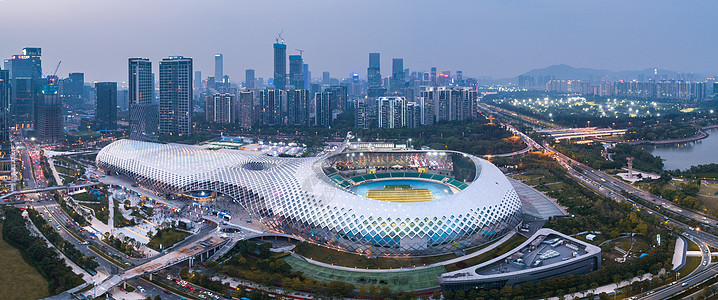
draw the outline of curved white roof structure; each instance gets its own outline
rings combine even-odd
[[[338,161],[346,164],[351,155],[344,153],[331,156],[304,158],[277,158],[239,150],[209,150],[199,147],[174,144],[163,144],[126,140],[119,140],[102,149],[97,156],[97,167],[105,171],[123,174],[160,193],[182,194],[194,191],[215,191],[234,198],[249,212],[262,217],[265,224],[279,232],[299,235],[309,240],[344,250],[375,255],[430,255],[446,253],[487,243],[513,228],[520,221],[521,203],[516,193],[501,171],[488,161],[457,152],[443,151],[363,152],[350,154],[366,160],[380,161],[390,167],[383,169],[370,166],[375,177],[420,176],[416,168],[397,171],[397,161],[424,164],[424,172],[435,173],[421,176],[440,178],[460,189],[458,193],[439,199],[422,202],[390,202],[371,199],[351,192],[346,187],[357,183],[351,177],[341,173],[333,173],[331,166]],[[467,165],[468,172],[462,173],[465,181],[456,180],[451,175],[453,164]],[[367,174],[367,169],[356,160],[352,174]],[[435,157],[441,157],[449,166],[437,167]]]

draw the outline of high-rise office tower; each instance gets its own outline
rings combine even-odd
[[[437,68],[435,67],[431,67],[430,72],[430,77],[432,87],[437,85]]]
[[[406,127],[406,101],[404,97],[379,97],[378,112],[378,128],[399,128]]]
[[[43,97],[37,102],[35,109],[37,113],[36,122],[35,133],[38,139],[43,142],[49,144],[59,144],[63,137],[63,129],[62,106],[61,99],[59,93],[59,84],[57,76],[47,76],[47,83],[43,87],[42,93]]]
[[[245,88],[252,89],[254,89],[256,86],[255,74],[255,70],[253,69],[247,69],[245,72]]]
[[[146,141],[153,141],[157,139],[158,127],[158,106],[153,102],[154,94],[154,86],[152,69],[152,65],[149,59],[143,58],[128,58],[128,96],[130,120],[130,139]]]
[[[322,75],[322,84],[327,85],[331,84],[330,83],[330,72],[324,71]]]
[[[240,91],[238,94],[238,102],[237,109],[238,111],[236,115],[238,119],[236,122],[243,128],[251,128],[255,125],[254,118],[254,91]]]
[[[215,61],[215,70],[214,74],[215,78],[217,81],[221,81],[223,82],[224,75],[223,70],[223,55],[220,53],[217,54],[216,53],[214,57]]]
[[[217,79],[213,76],[209,76],[206,81],[206,88],[209,89],[216,89],[217,87]]]
[[[10,180],[12,175],[12,146],[10,140],[11,117],[10,112],[10,75],[9,70],[0,70],[0,180]]]
[[[315,93],[315,126],[330,127],[332,124],[333,118],[331,106],[331,99],[333,96],[331,91],[324,90],[326,91],[319,93]]]
[[[272,89],[273,90],[265,89],[260,91],[261,111],[261,124],[265,126],[274,126],[283,124],[284,118],[285,106],[283,109],[283,103],[285,103],[286,93],[284,90]]]
[[[446,86],[450,84],[451,80],[451,72],[449,71],[442,71],[437,77],[437,85],[442,86]]]
[[[393,58],[392,61],[392,74],[390,88],[390,92],[397,93],[401,91],[404,84],[404,77],[403,58]]]
[[[84,73],[69,73],[68,78],[64,79],[62,83],[62,92],[63,102],[69,105],[74,108],[82,107],[86,104],[83,98],[84,94]]]
[[[463,79],[463,72],[459,70],[459,71],[456,72],[456,85],[461,86],[465,85],[464,84]]]
[[[21,55],[13,55],[11,58],[4,61],[4,68],[9,71],[11,89],[10,104],[10,112],[13,119],[12,123],[17,129],[26,128],[33,127],[36,114],[34,110],[36,101],[43,97],[42,93],[42,89],[44,82],[41,77],[42,76],[41,61],[41,48],[24,48]]]
[[[117,95],[117,102],[118,110],[123,111],[128,111],[129,107],[129,94],[128,90],[118,90]]]
[[[360,80],[359,79],[359,74],[354,72],[351,76],[351,82],[343,84],[344,85],[348,87],[348,94],[353,97],[360,97],[365,92],[362,90],[363,86]]]
[[[117,82],[97,82],[95,85],[96,108],[95,119],[97,130],[115,130],[117,127]]]
[[[274,74],[273,83],[275,88],[282,90],[286,88],[286,81],[287,73],[286,62],[287,58],[286,49],[286,44],[280,43],[273,44],[274,54]]]
[[[12,125],[11,126],[10,104],[11,94],[10,75],[9,70],[0,70],[0,149],[7,143],[9,143],[9,129]]]
[[[386,88],[382,88],[382,79],[380,71],[380,53],[369,53],[369,66],[367,70],[367,97],[374,98],[384,96],[386,93]]]
[[[303,80],[304,86],[300,88],[302,88],[306,90],[308,90],[311,82],[311,73],[309,70],[309,65],[305,63],[304,65],[303,63],[303,70],[302,72],[303,76]]]
[[[304,85],[303,66],[303,60],[301,55],[289,55],[289,84],[295,88],[293,89],[303,89]]]
[[[188,135],[192,133],[193,92],[191,87],[192,83],[193,69],[193,63],[192,58],[187,58],[180,56],[174,56],[163,59],[160,63],[160,82],[159,129],[160,134],[179,135]]]
[[[194,76],[194,84],[193,89],[194,87],[195,91],[199,91],[202,87],[202,72],[200,71],[195,71]]]
[[[235,94],[227,93],[217,93],[206,96],[205,101],[206,109],[205,107],[206,122],[211,123],[228,124],[233,123],[236,118],[235,114],[237,114]]]
[[[310,99],[309,90],[303,89],[294,89],[296,90],[287,91],[287,123],[290,125],[309,125],[309,119]]]
[[[367,72],[367,83],[369,88],[377,88],[381,87],[380,61],[380,53],[369,53],[369,66]]]

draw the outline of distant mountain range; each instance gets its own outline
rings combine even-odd
[[[597,82],[603,80],[615,81],[618,80],[637,80],[641,81],[653,78],[655,80],[665,79],[669,80],[672,79],[699,80],[704,80],[708,75],[693,73],[682,73],[674,71],[657,68],[648,68],[643,70],[627,71],[615,71],[586,68],[577,68],[563,64],[532,70],[523,74],[525,76],[534,76],[537,80],[539,76],[543,77],[548,76],[553,79],[562,79],[585,80]],[[513,79],[518,79],[518,76]]]

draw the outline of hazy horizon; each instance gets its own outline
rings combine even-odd
[[[272,78],[272,43],[282,29],[288,54],[298,54],[297,48],[304,50],[304,59],[315,78],[328,71],[338,79],[355,72],[365,79],[369,52],[381,52],[383,78],[391,74],[391,58],[404,58],[404,67],[416,71],[427,71],[434,65],[440,72],[462,70],[465,77],[509,78],[533,69],[558,64],[615,71],[644,69],[654,67],[682,72],[718,74],[718,42],[710,35],[718,23],[713,13],[718,7],[718,1],[693,1],[688,5],[671,1],[595,1],[585,2],[561,0],[537,2],[503,1],[455,1],[450,3],[429,1],[298,1],[283,0],[258,2],[166,0],[148,1],[32,0],[0,0],[0,11],[8,12],[0,20],[0,26],[7,29],[0,50],[0,58],[6,59],[27,47],[41,47],[43,51],[43,70],[49,74],[62,59],[59,75],[64,78],[69,72],[83,72],[87,81],[127,81],[127,57],[148,57],[155,64],[164,57],[178,55],[194,58],[194,70],[202,71],[204,77],[214,74],[214,53],[224,53],[224,72],[234,81],[243,81],[245,69],[254,68],[258,77]]]

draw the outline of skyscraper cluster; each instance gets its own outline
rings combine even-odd
[[[380,68],[380,53],[369,53],[369,66],[367,70],[367,85],[366,98],[354,100],[355,116],[355,126],[361,128],[370,128],[374,127],[385,128],[415,127],[423,125],[431,125],[437,122],[471,119],[475,117],[477,96],[475,79],[471,81],[464,80],[462,71],[456,71],[456,77],[452,78],[450,71],[444,71],[437,74],[437,67],[432,67],[429,72],[412,72],[404,68],[404,62],[402,58],[393,58],[391,76],[382,80]]]
[[[40,48],[24,48],[21,53],[6,59],[0,77],[0,112],[4,112],[0,121],[2,143],[9,138],[9,128],[14,127],[35,136],[43,142],[56,143],[64,140],[64,125],[80,123],[78,130],[96,130],[110,132],[123,129],[117,124],[128,124],[130,139],[156,141],[161,135],[182,136],[191,135],[196,125],[193,112],[204,111],[206,123],[247,128],[262,126],[315,126],[330,127],[341,113],[353,110],[357,127],[414,127],[439,121],[471,118],[474,94],[470,92],[475,83],[464,79],[461,71],[457,71],[454,79],[449,71],[412,72],[404,66],[403,58],[391,58],[391,73],[384,79],[381,73],[381,57],[379,53],[369,53],[369,64],[365,81],[355,72],[341,79],[333,78],[329,72],[323,71],[320,79],[312,79],[309,67],[304,58],[302,50],[296,49],[297,53],[287,54],[287,45],[280,37],[273,45],[273,76],[269,78],[258,77],[254,69],[246,69],[244,81],[239,84],[230,81],[224,67],[224,53],[214,54],[214,72],[204,79],[200,70],[194,71],[192,58],[173,56],[162,59],[155,68],[148,58],[129,58],[126,90],[116,82],[85,83],[85,73],[72,71],[65,79],[57,77],[58,64],[53,73],[43,74]],[[444,89],[452,95],[444,100]]]
[[[220,87],[209,78],[198,93],[203,95],[205,111],[205,119],[208,123],[223,124],[234,124],[244,129],[259,126],[330,126],[337,115],[349,109],[352,104],[349,98],[363,96],[364,91],[356,73],[344,84],[340,84],[337,80],[330,77],[329,72],[324,72],[321,81],[313,82],[308,64],[303,59],[303,51],[298,49],[299,54],[287,55],[287,45],[279,38],[273,45],[273,78],[265,84],[263,78],[257,78],[254,69],[245,69],[245,79],[241,88],[231,84]],[[223,107],[218,104],[216,99],[225,99],[228,94],[234,95],[234,101],[226,102],[235,113],[228,119],[217,119],[217,107]],[[217,57],[215,55],[215,70],[219,70]]]
[[[4,61],[4,69],[9,70],[9,75],[11,90],[10,111],[13,118],[12,123],[16,128],[32,128],[35,124],[35,104],[43,97],[42,88],[45,83],[42,78],[41,55],[41,48],[24,48],[21,54],[12,56],[11,58]]]

